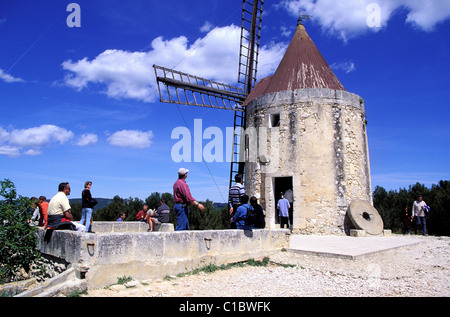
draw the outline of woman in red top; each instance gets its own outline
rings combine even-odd
[[[44,196],[40,196],[38,202],[37,207],[38,205],[40,217],[39,218],[39,222],[38,226],[44,227],[44,229],[47,225],[48,216],[47,211],[49,203],[47,202],[46,201],[46,197]]]

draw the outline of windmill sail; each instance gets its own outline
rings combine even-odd
[[[238,111],[243,111],[241,104],[246,99],[247,94],[243,92],[242,88],[234,87],[230,85],[213,81],[208,79],[196,76],[159,66],[153,65],[157,82],[161,102],[199,106]]]

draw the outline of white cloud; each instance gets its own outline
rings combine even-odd
[[[347,62],[336,63],[332,63],[334,64],[330,65],[331,69],[336,70],[341,70],[347,73],[347,74],[352,72],[356,70],[356,66],[355,66],[354,62],[350,61],[345,61]]]
[[[40,149],[43,147],[50,146],[56,143],[63,144],[73,138],[73,132],[67,130],[54,125],[40,125],[42,126],[25,129],[14,129],[8,131],[0,127],[0,155],[5,155],[11,157],[17,157],[22,154],[29,155],[38,155],[42,153]]]
[[[295,16],[302,14],[307,14],[312,16],[312,20],[317,21],[325,31],[337,36],[346,41],[353,37],[357,36],[370,30],[377,31],[387,25],[389,20],[395,11],[402,8],[408,11],[407,17],[405,22],[413,25],[425,31],[432,31],[437,24],[445,20],[450,18],[450,1],[444,0],[426,0],[422,1],[412,0],[342,0],[338,1],[332,0],[283,0],[278,7],[282,7]],[[368,24],[368,17],[374,12],[373,3],[380,9],[380,27],[370,27]]]
[[[78,146],[85,146],[93,144],[96,144],[98,141],[98,136],[95,134],[82,134],[80,140],[75,144]]]
[[[151,43],[151,49],[146,52],[132,52],[114,49],[105,51],[93,59],[84,58],[76,62],[69,60],[62,63],[62,67],[69,72],[65,75],[65,84],[79,90],[87,88],[89,84],[101,84],[106,86],[105,93],[110,97],[135,99],[147,102],[155,102],[158,98],[158,90],[152,65],[156,64],[213,80],[230,84],[237,83],[240,40],[240,27],[232,25],[223,27],[217,27],[208,32],[205,37],[197,39],[194,43],[190,44],[187,38],[183,36],[167,40],[162,37],[155,38]],[[260,48],[258,76],[260,78],[271,75],[278,65],[284,53],[286,45],[280,44],[275,44]]]
[[[0,70],[0,79],[4,81],[5,82],[9,83],[18,82],[25,82],[24,80],[20,78],[16,78],[11,75],[6,73],[1,69]]]
[[[25,150],[24,155],[33,156],[41,155],[42,153],[42,151],[34,149],[30,149],[26,151]]]
[[[32,128],[24,129],[14,130],[9,133],[9,144],[12,145],[22,147],[40,147],[50,145],[56,142],[62,144],[66,142],[72,138],[74,134],[72,132],[54,125],[41,125],[41,126]]]
[[[213,27],[213,26],[209,21],[205,21],[204,25],[200,28],[200,32],[209,32]]]
[[[20,156],[20,152],[18,148],[17,147],[13,147],[6,145],[0,145],[0,155],[5,155],[9,157],[16,157]]]
[[[261,79],[270,75],[274,74],[282,59],[289,44],[290,43],[286,43],[280,42],[282,43],[271,43],[262,47],[259,52],[259,56],[257,74],[257,78]]]
[[[290,36],[291,38],[292,30],[285,26],[281,26],[280,31],[281,29],[281,35],[289,38]]]
[[[148,148],[152,144],[153,132],[151,131],[143,132],[145,131],[131,130],[123,130],[114,133],[107,139],[110,145],[129,148],[134,148],[139,149]]]

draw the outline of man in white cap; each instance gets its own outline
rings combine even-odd
[[[192,196],[189,188],[186,182],[187,174],[189,170],[181,167],[178,171],[178,180],[174,183],[173,188],[174,204],[174,210],[177,216],[177,222],[176,231],[189,230],[189,220],[188,222],[189,206],[190,204],[194,204],[196,206],[202,211],[204,210],[204,206],[196,201]]]

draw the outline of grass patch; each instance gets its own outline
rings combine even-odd
[[[132,277],[130,276],[126,277],[128,276],[122,276],[124,277],[119,277],[117,281],[117,284],[122,285],[123,285],[131,281],[132,281]]]
[[[249,266],[258,267],[263,267],[267,266],[271,263],[269,257],[265,257],[261,260],[250,259],[243,262],[232,263],[228,264],[223,264],[220,266],[213,264],[209,264],[203,267],[195,269],[192,271],[185,273],[181,273],[176,276],[178,277],[188,276],[203,273],[207,273],[205,274],[213,273],[220,270],[226,270],[234,268]],[[281,265],[277,264],[275,265]]]
[[[88,295],[87,290],[81,291],[81,292],[77,290],[75,291],[74,291],[67,295],[67,297],[71,298],[76,297],[80,297],[82,295]]]

